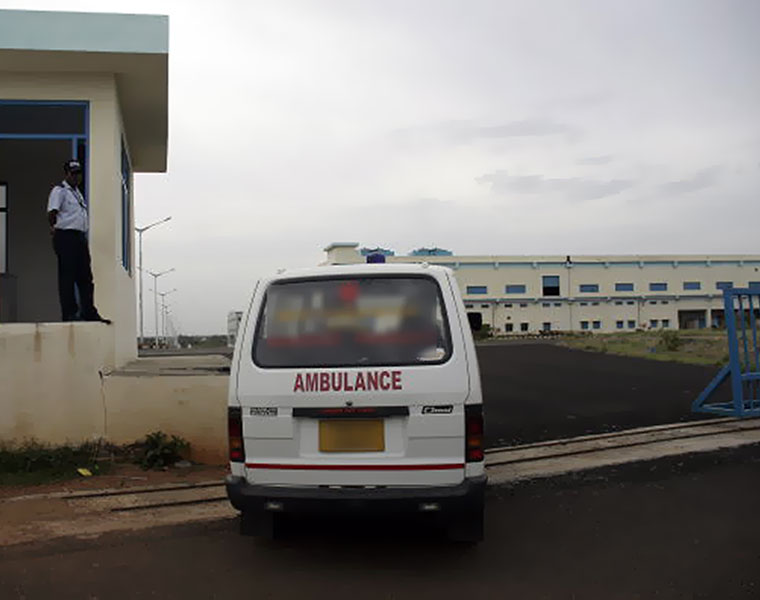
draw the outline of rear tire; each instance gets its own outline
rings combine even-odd
[[[251,536],[272,540],[282,536],[283,520],[284,515],[262,510],[263,511],[242,511],[239,518],[240,535]]]
[[[484,537],[484,508],[482,504],[480,506],[474,507],[463,512],[453,516],[451,520],[447,525],[447,535],[448,539],[454,542],[466,544],[476,544],[483,541]]]

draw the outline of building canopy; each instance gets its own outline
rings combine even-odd
[[[125,133],[129,143],[133,169],[138,172],[162,172],[166,170],[168,126],[168,16],[5,10],[0,10],[0,71],[51,73],[111,73],[115,75]]]

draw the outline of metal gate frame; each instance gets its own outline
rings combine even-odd
[[[758,345],[758,318],[755,314],[755,310],[760,309],[760,289],[752,288],[731,288],[723,290],[724,304],[724,316],[726,324],[729,353],[729,363],[721,369],[712,381],[692,403],[692,411],[740,417],[760,417],[760,349]],[[719,385],[729,378],[731,383],[732,402],[707,402]]]

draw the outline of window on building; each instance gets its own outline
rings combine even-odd
[[[582,331],[583,330],[588,330],[589,328],[589,321],[581,321],[580,323]]]
[[[597,320],[596,320],[592,322],[592,325],[593,329],[600,329],[601,327],[601,321]]]
[[[689,281],[687,282],[683,282],[683,288],[684,290],[693,291],[700,290],[701,288],[701,282],[697,281]]]
[[[529,329],[529,323],[525,322],[524,322],[520,324],[520,330],[523,332],[527,332]]]
[[[505,326],[505,332],[509,332],[508,333],[513,331],[513,324],[511,323],[506,323]]]
[[[545,331],[551,331],[551,322],[544,322],[542,325],[542,330]]]
[[[520,308],[525,308],[527,307],[527,303],[520,303]]]
[[[465,308],[468,309],[473,309],[474,307],[474,305],[472,304],[465,304]]]
[[[481,308],[487,309],[490,308],[490,305],[486,304],[481,304]]]
[[[586,306],[589,304],[586,302],[582,302],[581,301],[580,306]]]
[[[733,288],[733,282],[730,282],[724,281],[722,282],[717,282],[716,284],[716,288],[720,290],[729,289]]]
[[[652,291],[660,292],[667,291],[668,287],[667,283],[663,282],[653,282],[649,284],[649,290]]]
[[[86,131],[86,108],[83,102],[20,102],[5,105],[0,113],[0,131],[7,134],[17,134],[26,135],[30,134],[63,136],[74,135],[84,135]]]
[[[624,327],[624,321],[620,320],[616,321],[616,328],[619,329],[623,329]]]
[[[649,304],[652,305],[656,305],[657,303],[657,301],[650,301]]]
[[[560,303],[554,303],[554,306],[556,307],[560,307],[563,305]]]
[[[473,295],[480,294],[486,294],[488,293],[487,288],[487,286],[467,286],[466,289],[466,293],[469,294]]]
[[[599,302],[597,301],[593,302],[592,301],[592,306],[599,306]]]
[[[650,326],[653,328],[657,328],[659,323],[660,322],[656,319],[651,319],[650,322]]]
[[[635,320],[628,320],[627,323],[628,329],[635,329],[636,325]]]
[[[132,243],[131,187],[132,173],[131,163],[126,145],[122,138],[121,147],[121,205],[122,227],[122,265],[128,273],[131,273]]]
[[[542,276],[543,288],[543,296],[560,296],[560,289],[559,276]]]
[[[622,292],[630,292],[634,291],[634,284],[632,283],[616,283],[615,286],[615,291]]]
[[[635,303],[635,301],[626,301],[626,305],[634,305]]]
[[[665,300],[664,300],[660,302],[662,303],[661,304],[665,305],[669,304],[669,301]]]
[[[663,328],[667,328],[670,326],[669,323],[669,319],[663,319],[662,322],[662,326]]]
[[[551,307],[551,303],[542,303],[542,307],[544,308],[548,308]]]
[[[508,284],[505,288],[505,294],[526,294],[526,285],[522,284]]]
[[[615,305],[623,305],[623,301],[617,301],[616,300]]]
[[[7,242],[8,238],[7,233],[7,184],[3,183],[0,183],[0,274],[6,273],[7,267]]]
[[[505,303],[504,306],[506,308],[511,308],[514,306],[510,303]]]
[[[580,293],[599,293],[599,284],[580,284],[579,289]]]

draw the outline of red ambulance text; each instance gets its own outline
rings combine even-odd
[[[379,391],[402,390],[401,371],[395,370],[393,371],[343,372],[298,373],[295,378],[293,392],[341,392],[364,391]]]

